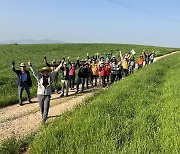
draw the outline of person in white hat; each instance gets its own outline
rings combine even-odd
[[[23,105],[22,102],[22,95],[24,88],[27,94],[27,98],[30,104],[31,102],[30,92],[29,88],[32,87],[32,83],[29,71],[26,70],[26,66],[25,63],[21,63],[20,66],[20,70],[16,70],[15,67],[15,63],[13,60],[12,65],[12,70],[16,73],[18,77],[17,82],[18,88],[18,92],[19,104],[20,106]]]
[[[37,79],[38,85],[37,95],[40,108],[40,109],[42,116],[42,121],[45,122],[47,120],[50,103],[50,101],[52,90],[51,85],[54,80],[57,73],[61,66],[60,64],[52,73],[52,71],[49,67],[45,67],[40,70],[39,72],[32,66],[31,62],[28,62],[28,64],[30,67],[31,71],[32,71],[35,78]]]

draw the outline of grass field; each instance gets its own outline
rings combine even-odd
[[[180,82],[179,78],[180,70],[180,54],[176,54],[162,59],[155,63],[132,75],[112,86],[108,89],[102,92],[90,100],[86,101],[85,105],[78,106],[74,111],[63,114],[61,117],[43,126],[41,132],[34,140],[30,147],[30,153],[80,153],[90,153],[88,154],[97,153],[160,153],[167,154],[171,153],[173,154],[180,153],[180,104],[179,106],[180,98]]]
[[[168,48],[148,46],[133,45],[113,44],[53,44],[49,45],[0,45],[0,57],[2,57],[0,63],[0,94],[1,92],[0,99],[0,107],[2,107],[13,104],[18,102],[17,91],[17,87],[15,82],[16,78],[16,74],[11,71],[11,64],[12,60],[16,60],[16,67],[18,70],[19,66],[19,62],[28,62],[30,59],[34,66],[39,69],[44,66],[43,58],[45,55],[47,56],[49,61],[53,59],[59,60],[63,58],[61,57],[66,57],[66,59],[69,55],[72,60],[76,60],[76,57],[80,55],[81,58],[85,58],[87,51],[90,55],[98,52],[103,54],[105,48],[109,51],[112,49],[115,51],[118,49],[122,51],[123,53],[129,51],[133,48],[137,52],[137,56],[139,56],[143,50],[144,49],[149,53],[155,50],[157,55],[162,55],[171,52],[177,49],[173,48]],[[37,84],[34,78],[35,77],[32,77],[33,81],[33,86],[31,89],[31,94],[33,98],[36,94],[37,87],[36,86]],[[25,100],[26,96],[26,95],[22,96]]]

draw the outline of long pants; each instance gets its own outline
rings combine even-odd
[[[85,77],[86,88],[89,89],[89,77],[87,77],[86,79]]]
[[[138,70],[141,69],[142,69],[143,65],[144,64],[138,64]]]
[[[21,106],[22,102],[22,94],[24,90],[24,88],[27,94],[28,101],[32,100],[31,99],[30,96],[30,92],[28,84],[25,82],[24,84],[23,82],[19,85],[18,86],[18,93],[19,103]]]
[[[128,76],[129,70],[127,69],[123,69],[124,76]]]
[[[71,89],[74,88],[75,82],[75,75],[71,76],[70,74],[70,87]]]
[[[115,83],[113,82],[116,81],[117,75],[115,74],[111,74],[111,83]]]
[[[81,82],[82,83],[82,87],[81,92],[85,91],[84,90],[85,78],[78,77],[77,83],[76,86],[76,92],[80,91],[79,90],[79,86]]]
[[[37,95],[40,109],[42,115],[42,119],[45,120],[46,120],[48,115],[50,103],[50,97],[52,96],[48,95]]]
[[[64,90],[66,86],[66,95],[68,95],[69,87],[69,80],[61,80],[62,92],[62,94],[64,94]]]
[[[132,74],[134,73],[134,67],[133,66],[129,66],[129,73]]]
[[[119,70],[118,75],[117,73],[118,79],[118,80],[122,79],[122,70]]]
[[[105,76],[101,76],[102,82],[102,87],[105,87],[106,86],[105,81],[106,76],[105,78]]]
[[[107,85],[109,85],[109,75],[108,75],[106,76],[105,77],[106,82],[107,80]]]
[[[153,63],[154,59],[152,59],[151,58],[150,63]]]
[[[91,75],[91,82],[93,87],[94,83],[93,85],[94,81],[95,79],[95,86],[97,86],[97,81],[98,75]]]
[[[58,89],[58,75],[56,75],[55,78],[54,82],[55,88],[56,93]]]

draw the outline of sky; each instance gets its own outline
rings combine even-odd
[[[0,0],[0,41],[27,39],[34,39],[38,40],[43,39],[49,39],[63,41],[69,43],[115,43],[134,44],[149,45],[173,47],[180,47],[180,1],[178,0]]]

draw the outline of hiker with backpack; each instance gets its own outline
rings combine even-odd
[[[34,67],[31,62],[28,62],[28,64],[32,72],[38,83],[38,87],[37,94],[39,105],[42,116],[42,122],[45,122],[47,120],[50,104],[50,100],[52,92],[52,88],[51,86],[53,81],[54,81],[59,69],[60,69],[61,65],[60,65],[53,71],[52,72],[51,68],[47,67],[42,68],[40,71],[37,71]]]
[[[27,68],[26,67],[25,63],[21,63],[20,66],[20,70],[16,70],[15,67],[15,63],[13,60],[12,64],[12,68],[13,72],[15,72],[16,73],[18,77],[17,81],[18,89],[18,94],[19,104],[20,106],[24,105],[22,103],[22,94],[24,90],[24,88],[27,94],[27,98],[30,104],[31,103],[32,103],[30,95],[30,87],[32,87],[32,82],[29,71],[25,69]]]

